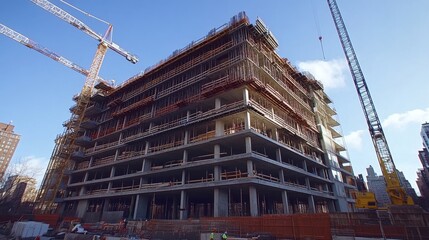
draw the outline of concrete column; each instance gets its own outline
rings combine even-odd
[[[122,128],[124,128],[126,124],[127,118],[127,116],[124,116],[124,120],[122,126]],[[119,122],[118,121],[118,123],[119,123]]]
[[[215,166],[214,167],[214,180],[216,181],[220,181],[221,179],[221,166],[217,165]],[[214,161],[215,161],[219,160],[220,156],[220,145],[218,144],[217,143],[214,147]]]
[[[184,220],[188,218],[187,199],[187,193],[183,190],[181,191],[180,202],[180,212],[179,216],[180,220]]]
[[[279,135],[279,132],[277,128],[274,128],[274,138],[278,143],[280,139]]]
[[[188,122],[190,118],[190,112],[188,109],[186,117],[186,122]]]
[[[186,170],[182,170],[182,176],[181,183],[183,186],[186,182]]]
[[[215,187],[214,192],[214,217],[224,217],[228,216],[228,192],[225,190],[220,189]]]
[[[303,164],[303,169],[306,171],[308,171],[307,164],[305,160],[304,159],[302,166]]]
[[[282,162],[281,151],[278,147],[276,150],[276,161],[281,162]]]
[[[150,143],[148,142],[146,142],[145,149],[145,155],[148,154],[150,146]]]
[[[112,166],[111,170],[110,177],[114,177],[115,173],[115,166]]]
[[[313,195],[310,195],[308,198],[308,203],[309,213],[315,213],[315,206],[314,199]]]
[[[143,162],[142,168],[142,172],[147,172],[151,170],[151,164],[152,164],[151,160],[147,159],[144,159]]]
[[[286,190],[283,190],[281,193],[283,206],[283,210],[284,214],[290,214],[288,200],[288,195]]]
[[[124,217],[128,218],[132,217],[130,218],[134,219],[134,213],[136,209],[135,210],[136,205],[135,207],[136,203],[136,199],[138,196],[139,195],[135,196],[137,195],[133,195],[131,199],[130,208],[129,215]]]
[[[225,129],[224,122],[220,120],[216,120],[215,125],[215,136],[222,136],[226,133],[224,133]]]
[[[305,184],[308,190],[309,188],[310,190],[310,181],[308,177],[305,177]]]
[[[219,109],[221,106],[221,99],[220,98],[216,98],[215,101],[215,109]]]
[[[115,155],[113,161],[116,161],[118,157],[119,153],[119,149],[118,148],[115,152]]]
[[[86,191],[86,186],[82,186],[80,189],[79,194],[78,192],[79,196],[85,195]]]
[[[106,212],[110,209],[108,208],[109,206],[110,200],[107,198],[105,198],[104,201],[103,207],[102,211],[105,212]]]
[[[187,130],[185,130],[184,142],[184,146],[185,145],[189,144],[189,131]]]
[[[249,161],[248,159],[246,163],[247,165],[247,172],[249,177],[254,176],[254,174],[253,161],[249,159]]]
[[[251,141],[251,137],[245,137],[245,141],[246,153],[251,153],[252,151]]]
[[[119,145],[121,143],[123,136],[123,132],[121,132],[119,136],[118,143]],[[124,126],[120,127],[123,128],[123,127]]]
[[[218,144],[217,143],[214,147],[214,159],[216,160],[220,158],[220,145]]]
[[[279,171],[279,175],[280,183],[284,184],[285,182],[284,173],[283,169],[280,169]]]
[[[183,153],[183,158],[182,159],[183,163],[187,163],[188,161],[188,150],[184,150]]]
[[[248,89],[243,89],[243,96],[244,104],[247,105],[248,105],[249,101],[249,93]]]
[[[89,163],[89,167],[91,167],[94,159],[94,157],[91,157]],[[97,143],[96,142],[96,144],[97,144]]]
[[[259,212],[258,213],[258,209],[257,192],[255,187],[253,186],[249,186],[249,197],[250,211],[250,215],[253,216],[251,217],[258,216]]]
[[[335,212],[336,212],[336,209],[335,204],[333,200],[329,200],[331,201],[328,201],[328,206],[329,212],[332,212],[330,213]]]
[[[88,200],[79,200],[79,201],[76,211],[76,217],[81,218],[83,218],[88,206]]]
[[[250,113],[249,112],[245,112],[244,120],[244,124],[245,130],[249,130],[251,127],[250,117]]]
[[[137,195],[135,203],[134,211],[133,215],[133,219],[137,220],[138,219],[148,219],[147,212],[149,201],[149,197],[141,194],[139,195]]]
[[[88,178],[89,175],[88,172],[86,172],[84,178],[84,182],[86,182]],[[69,177],[69,185],[70,183],[71,177],[70,179]]]
[[[214,166],[214,181],[220,181],[221,179],[221,166]]]

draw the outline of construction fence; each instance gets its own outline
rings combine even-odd
[[[330,239],[340,236],[345,237],[348,239],[353,239],[357,237],[399,239],[429,239],[429,214],[425,213],[396,216],[393,213],[388,216],[382,216],[375,213],[338,213],[332,214],[325,213],[321,214],[268,215],[258,217],[239,217],[217,218],[206,218],[191,220],[159,220],[141,221],[129,222],[128,231],[138,236],[149,239],[202,239],[201,236],[208,236],[207,234],[211,232],[218,234],[227,231],[229,236],[238,238],[253,239]]]
[[[109,223],[105,222],[89,223],[83,223],[84,228],[92,233],[106,236],[127,237],[133,236],[142,239],[192,239],[199,240],[213,231],[217,236],[226,231],[231,238],[258,239],[352,239],[359,237],[385,239],[402,239],[411,240],[416,239],[429,240],[429,213],[423,212],[388,212],[378,211],[373,212],[302,214],[282,215],[265,215],[257,217],[224,217],[178,220],[162,220],[158,219],[146,220],[130,220],[126,226],[122,223]],[[44,222],[51,222],[58,220],[59,216],[39,215],[35,216],[21,216],[19,221],[32,220]],[[72,219],[61,219],[62,225],[66,222],[71,222]],[[76,223],[80,219],[73,219]],[[51,227],[56,226],[52,223]]]

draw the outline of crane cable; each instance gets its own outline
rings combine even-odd
[[[319,23],[316,9],[314,5],[313,0],[310,0],[312,9],[313,16],[317,31],[318,39],[320,43],[323,59],[324,60],[326,60],[324,50],[323,43],[323,39],[321,34],[320,27]]]
[[[76,7],[69,3],[64,0],[60,0],[61,2],[78,11],[86,15],[95,19],[108,25],[112,25],[110,23],[106,21],[92,15]]]

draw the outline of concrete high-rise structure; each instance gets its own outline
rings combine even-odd
[[[85,222],[118,219],[124,217],[135,219],[177,219],[230,216],[256,216],[266,214],[281,214],[319,212],[352,211],[354,201],[351,196],[351,191],[356,189],[353,172],[350,162],[345,156],[335,111],[321,84],[308,74],[299,71],[275,52],[278,44],[274,36],[258,18],[255,24],[250,24],[245,14],[241,13],[231,19],[229,23],[211,31],[203,38],[172,54],[169,58],[133,77],[116,88],[100,83],[85,113],[81,134],[75,142],[78,146],[72,156],[72,163],[67,173],[69,177],[67,185],[56,195],[62,198],[58,209],[63,215],[83,218]]]
[[[12,123],[7,124],[3,123],[0,123],[0,179],[2,179],[10,162],[18,144],[21,136],[13,132],[14,126],[10,124]]]
[[[386,184],[385,180],[383,176],[378,176],[376,172],[375,174],[374,168],[370,165],[367,169],[367,180],[368,190],[374,193],[377,201],[378,206],[383,207],[381,206],[386,206],[391,204],[391,201],[386,189]]]
[[[429,123],[425,122],[427,123],[422,124],[421,130],[421,134],[420,132],[422,139],[424,148],[429,149]],[[427,164],[429,164],[428,162]]]
[[[419,151],[418,155],[423,167],[423,168],[418,170],[417,174],[418,176],[417,181],[417,185],[419,189],[422,198],[427,200],[428,202],[429,200],[429,153],[427,149],[423,147],[423,150]]]
[[[418,170],[417,175],[418,175],[417,182],[416,180],[421,196],[421,202],[423,206],[425,209],[429,209],[429,147],[429,123],[423,123],[421,129],[421,134],[423,145],[423,149],[418,152],[418,155],[423,168]]]

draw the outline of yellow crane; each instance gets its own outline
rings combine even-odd
[[[400,183],[396,168],[383,131],[382,126],[377,113],[364,76],[345,25],[338,7],[336,0],[327,0],[330,10],[332,16],[344,51],[359,98],[362,108],[364,112],[371,137],[382,173],[385,179],[387,192],[390,198],[392,205],[414,205],[412,198],[408,195]],[[362,200],[362,204],[365,205],[365,202],[375,202],[367,199],[357,199]],[[371,198],[371,194],[361,197]]]
[[[99,41],[98,47],[89,70],[83,87],[77,99],[76,107],[72,110],[72,115],[67,125],[63,134],[57,137],[55,146],[36,201],[35,213],[54,213],[58,205],[57,199],[63,196],[68,179],[66,172],[70,166],[70,159],[72,154],[77,148],[75,142],[81,124],[84,119],[84,113],[90,100],[97,77],[106,53],[109,48],[114,51],[123,56],[130,62],[135,63],[138,61],[138,57],[121,48],[111,40],[111,36],[113,28],[110,23],[104,37],[98,34],[82,22],[67,12],[57,6],[46,0],[30,0],[35,4],[89,35]]]

